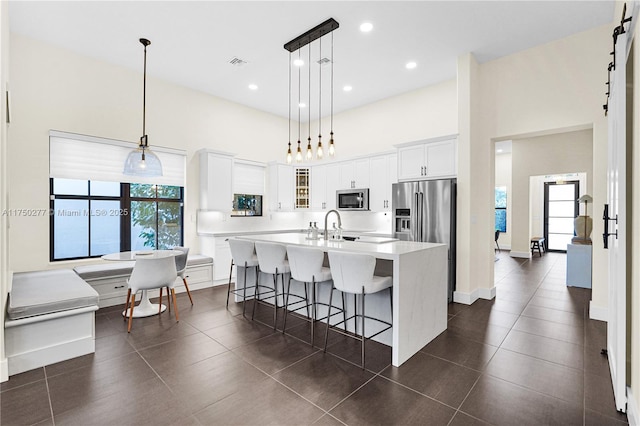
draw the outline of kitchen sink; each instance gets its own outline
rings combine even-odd
[[[397,241],[399,240],[395,238],[386,237],[366,236],[343,236],[343,240],[349,241],[369,243],[378,244],[387,243]]]

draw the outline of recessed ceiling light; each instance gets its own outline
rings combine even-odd
[[[258,89],[258,86],[255,84],[249,84],[248,88],[251,90],[255,90],[254,91]]]
[[[503,149],[497,149],[496,152],[498,153],[502,153],[503,151]]]
[[[304,65],[304,60],[300,59],[295,59],[293,62],[294,65],[300,67]]]
[[[417,63],[412,61],[407,63],[406,63],[405,67],[408,69],[413,69],[417,67]]]
[[[352,91],[353,87],[352,89],[352,86],[348,85],[345,85],[343,88],[344,91],[347,92]]]
[[[299,108],[305,108],[306,106],[306,104],[304,103],[300,103],[298,104]]]
[[[359,27],[361,32],[370,32],[373,28],[373,24],[368,22],[364,22]]]

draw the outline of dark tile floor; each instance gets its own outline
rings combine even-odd
[[[494,301],[480,300],[470,306],[450,304],[448,329],[398,369],[390,365],[391,349],[374,342],[367,344],[367,371],[353,365],[359,361],[359,343],[332,333],[328,355],[307,344],[308,324],[290,316],[291,335],[283,335],[264,325],[243,318],[240,304],[225,310],[226,287],[195,291],[193,308],[183,294],[179,296],[180,323],[176,323],[173,313],[135,320],[131,334],[127,334],[120,307],[101,309],[96,315],[96,353],[17,375],[0,385],[1,425],[57,424],[98,425],[171,425],[292,424],[351,425],[390,424],[447,425],[503,424],[508,425],[617,425],[626,423],[626,417],[615,411],[607,361],[600,353],[606,342],[606,324],[588,319],[589,290],[565,287],[565,255],[550,254],[530,260],[514,259],[503,253],[495,264],[497,295]],[[269,323],[271,311],[260,308],[257,315]],[[323,335],[321,324],[316,343],[319,347]]]

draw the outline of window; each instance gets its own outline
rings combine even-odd
[[[507,212],[507,200],[506,187],[495,187],[495,230],[499,230],[501,232],[506,232]]]
[[[174,186],[93,181],[57,178],[50,178],[51,201],[50,256],[51,261],[97,257],[108,253],[146,248],[163,249],[183,244],[183,188]]]

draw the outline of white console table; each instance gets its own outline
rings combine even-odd
[[[587,245],[567,244],[567,271],[566,282],[567,286],[571,286],[585,288],[592,288],[592,245]]]

